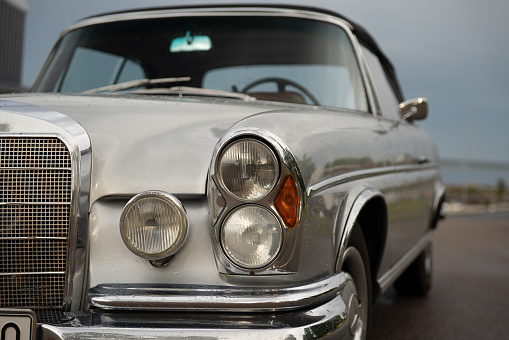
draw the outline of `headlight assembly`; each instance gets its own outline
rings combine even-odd
[[[282,244],[283,236],[281,225],[273,214],[267,209],[263,207],[255,205],[245,205],[236,209],[229,214],[222,226],[220,239],[222,247],[225,253],[232,262],[238,266],[248,269],[254,269],[266,266],[272,262],[279,252]]]
[[[185,211],[180,202],[173,196],[163,192],[155,191],[147,191],[137,195],[128,202],[122,213],[120,223],[120,229],[123,240],[127,247],[135,254],[141,257],[151,260],[155,260],[162,259],[174,254],[182,245],[188,233],[188,224]]]
[[[254,130],[252,134],[245,130],[240,134],[229,135],[218,145],[211,166],[207,191],[211,224],[213,228],[218,267],[222,273],[233,273],[243,275],[269,275],[294,270],[293,264],[298,260],[289,260],[293,255],[299,233],[298,224],[302,202],[302,196],[296,174],[300,174],[296,165],[295,159],[287,146],[275,136],[265,130]]]
[[[266,145],[254,139],[243,139],[234,142],[227,146],[221,153],[218,160],[217,173],[219,181],[229,194],[237,199],[247,201],[252,201],[260,199],[264,197],[273,190],[279,178],[279,165],[276,157],[273,151]]]

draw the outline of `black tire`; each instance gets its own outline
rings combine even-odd
[[[424,250],[395,282],[395,287],[398,292],[403,295],[420,296],[426,296],[431,289],[432,281],[432,243],[430,242],[427,248]]]
[[[346,274],[347,283],[343,292],[343,299],[348,307],[349,321],[349,332],[353,339],[366,339],[370,328],[371,313],[372,307],[372,287],[370,267],[369,256],[363,233],[360,225],[356,223],[349,240],[345,253],[341,270]]]

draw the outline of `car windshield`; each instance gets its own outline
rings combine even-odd
[[[339,26],[329,23],[301,18],[250,16],[226,16],[222,17],[201,16],[197,17],[164,18],[110,22],[82,27],[71,31],[61,38],[52,52],[32,90],[39,92],[64,92],[68,93],[95,92],[114,90],[143,92],[154,87],[172,87],[176,86],[245,93],[260,100],[270,100],[337,107],[361,111],[368,111],[366,96],[357,60],[347,33]],[[152,82],[147,80],[164,78],[181,79],[177,82]],[[136,87],[108,86],[128,82],[141,85]]]

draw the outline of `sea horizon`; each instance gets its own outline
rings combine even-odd
[[[504,182],[506,186],[509,186],[509,163],[497,161],[463,160],[459,159],[442,159],[442,178],[445,184],[460,185],[473,184],[483,186],[487,186],[496,187],[500,180]]]

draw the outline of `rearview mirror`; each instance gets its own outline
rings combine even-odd
[[[170,45],[170,52],[174,53],[177,52],[209,51],[212,47],[211,39],[207,36],[201,35],[192,35],[190,31],[186,31],[186,36],[173,39]]]
[[[428,106],[426,98],[418,98],[405,101],[399,104],[399,112],[402,120],[406,120],[410,121],[417,120],[423,120],[427,117],[428,111]]]

